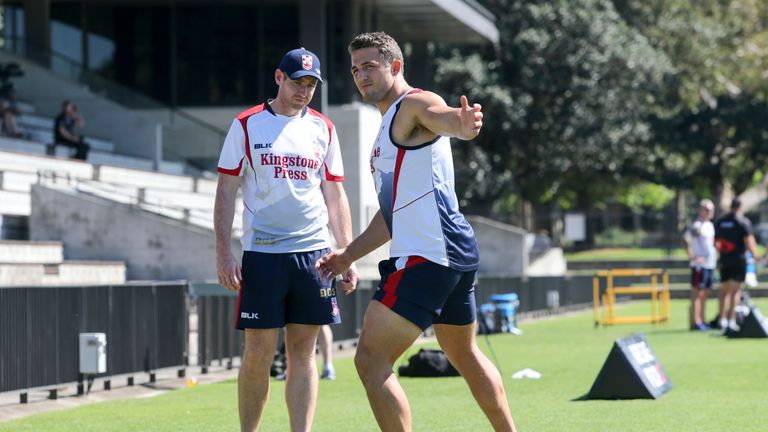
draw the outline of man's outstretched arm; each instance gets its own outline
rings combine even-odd
[[[414,125],[419,125],[438,135],[458,138],[464,140],[472,140],[478,135],[483,124],[483,116],[481,104],[474,103],[471,107],[465,95],[460,97],[461,107],[456,108],[448,106],[440,96],[431,92],[421,92],[408,96],[401,109],[406,116],[412,116]]]
[[[373,251],[390,240],[390,234],[380,210],[379,210],[365,231],[356,238],[346,247],[335,250],[323,256],[317,261],[316,266],[319,272],[325,279],[329,279],[344,272],[357,260]]]

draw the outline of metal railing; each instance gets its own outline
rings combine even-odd
[[[22,391],[21,398],[24,403],[26,390],[82,381],[78,359],[79,353],[78,334],[88,332],[101,332],[107,335],[107,372],[99,378],[143,372],[151,373],[158,369],[173,367],[185,368],[187,361],[187,333],[186,284],[165,284],[151,283],[113,286],[63,287],[0,288],[0,369],[0,392]]]

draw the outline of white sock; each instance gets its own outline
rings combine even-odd
[[[720,326],[722,329],[726,329],[728,326],[728,320],[725,318],[721,318],[720,321]]]

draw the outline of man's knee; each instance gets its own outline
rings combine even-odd
[[[246,345],[243,349],[243,367],[250,368],[267,368],[272,362],[274,358],[274,350],[265,349],[265,347],[256,345],[255,344],[251,345],[246,344]]]
[[[377,359],[370,350],[365,347],[359,344],[355,352],[354,363],[358,374],[362,379],[369,375],[372,370],[374,369],[374,365]]]

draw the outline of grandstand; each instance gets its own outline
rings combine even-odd
[[[55,156],[23,153],[18,151],[2,150],[0,154],[0,213],[3,221],[2,240],[14,240],[13,246],[19,248],[20,241],[29,241],[33,236],[37,241],[60,240],[67,237],[80,228],[74,225],[70,226],[72,232],[62,232],[60,238],[45,238],[46,232],[41,232],[28,223],[34,210],[32,203],[32,188],[36,185],[50,189],[51,193],[65,193],[95,197],[109,202],[161,216],[171,222],[212,231],[215,181],[205,178],[168,174],[71,160]],[[89,260],[97,256],[110,256],[114,251],[103,250],[101,246],[90,244],[90,239],[79,236],[83,244],[58,245],[59,249],[76,251],[86,247],[92,250]],[[1,273],[0,285],[30,284],[33,279],[10,276],[20,274],[6,270]],[[36,219],[45,225],[64,213],[56,215],[41,215]],[[108,280],[100,278],[93,279],[92,283],[116,283],[122,279],[116,277]],[[0,263],[8,254],[1,251],[9,246],[0,243]],[[237,217],[235,224],[235,238],[239,234],[241,218]],[[122,267],[102,266],[125,274],[125,263]],[[58,260],[38,264],[48,265],[61,264],[60,256]],[[22,266],[24,262],[8,262],[7,265]],[[112,220],[119,226],[125,226],[121,220]],[[29,242],[30,251],[35,251],[34,242]],[[43,284],[43,279],[34,279],[40,281],[34,284]],[[83,259],[83,255],[70,258]],[[79,282],[92,282],[88,279]],[[209,233],[211,244],[213,239]]]

